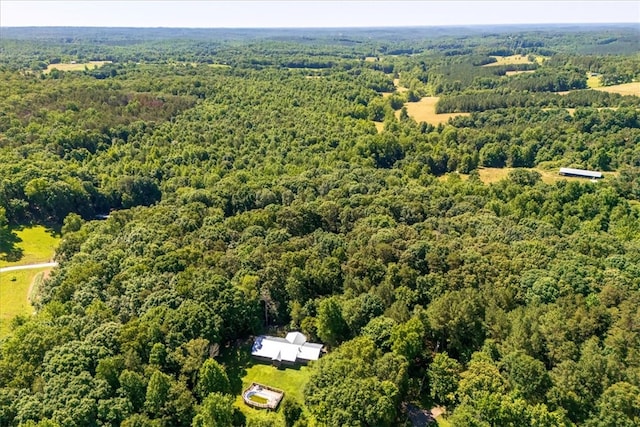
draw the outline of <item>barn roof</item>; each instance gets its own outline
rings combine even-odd
[[[577,176],[592,178],[602,178],[602,173],[600,172],[580,169],[570,168],[563,168],[565,167],[561,168],[559,173],[562,175]]]

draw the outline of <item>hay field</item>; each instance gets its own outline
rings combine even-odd
[[[623,95],[633,95],[640,96],[640,82],[633,82],[631,83],[626,83],[617,85],[609,86],[605,86],[595,87],[592,89],[613,93],[617,93]]]
[[[506,178],[507,178],[508,173],[517,168],[486,168],[482,167],[478,169],[481,181],[486,184],[494,183]],[[558,170],[549,170],[537,168],[524,168],[522,169],[536,171],[541,174],[541,178],[544,183],[551,184],[561,180],[572,180],[582,182],[589,182],[589,180],[584,178],[561,176]],[[615,176],[617,172],[603,172],[604,178]]]
[[[511,76],[521,74],[529,73],[533,73],[536,71],[534,70],[523,70],[521,71],[506,71],[506,76]]]
[[[90,61],[86,63],[67,63],[49,64],[47,68],[43,73],[50,73],[54,68],[60,71],[81,71],[85,70],[85,66],[88,69],[94,69],[99,67],[107,63],[112,63],[112,61]]]
[[[440,97],[425,97],[417,102],[410,102],[404,103],[407,109],[407,113],[418,122],[423,121],[435,125],[442,123],[446,123],[450,118],[460,116],[469,116],[471,113],[448,113],[436,114],[436,105]],[[396,116],[399,117],[400,111],[396,111]]]
[[[505,57],[499,56],[491,56],[498,61],[493,63],[483,65],[483,67],[499,66],[503,65],[522,64],[532,64],[533,62],[529,60],[527,55],[513,55]]]

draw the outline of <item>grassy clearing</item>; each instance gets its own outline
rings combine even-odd
[[[384,129],[384,123],[380,122],[375,122],[375,121],[373,122],[378,132],[379,133],[383,131]]]
[[[587,87],[593,89],[601,87],[602,85],[601,81],[600,76],[597,75],[593,76],[589,73],[587,73]]]
[[[6,336],[10,331],[10,323],[13,318],[19,315],[29,315],[33,313],[33,308],[29,302],[29,290],[31,285],[38,276],[48,269],[44,269],[22,270],[10,272],[0,273],[0,338]]]
[[[0,259],[0,267],[14,266],[48,262],[52,259],[56,248],[60,240],[60,236],[51,230],[41,226],[34,226],[14,230],[17,236],[20,240],[16,246],[21,252],[19,259],[11,261]]]
[[[231,68],[231,66],[226,64],[218,64],[214,63],[212,64],[208,64],[209,67],[213,68],[217,68],[226,69]]]
[[[506,71],[506,76],[511,76],[521,74],[529,73],[533,73],[536,71],[534,70],[523,70],[521,71]]]
[[[494,183],[506,178],[507,178],[509,172],[516,168],[479,168],[478,171],[482,182],[486,184]],[[560,176],[557,169],[551,170],[536,168],[524,168],[522,169],[536,171],[541,174],[541,178],[544,183],[551,184],[561,180],[572,180],[584,182],[589,181],[584,178]],[[616,172],[603,172],[604,178],[616,176]]]
[[[303,390],[310,376],[311,371],[309,367],[304,366],[297,368],[283,368],[279,369],[274,366],[266,364],[256,363],[246,369],[246,376],[242,378],[243,390],[250,386],[254,382],[270,386],[285,391],[285,396],[292,396],[301,403],[304,401]],[[242,397],[238,396],[241,403]]]
[[[49,64],[47,68],[43,73],[48,73],[55,69],[62,71],[82,71],[86,69],[84,68],[91,70],[99,67],[107,63],[111,63],[113,61],[90,61],[86,63],[67,63]]]
[[[303,390],[310,377],[310,368],[305,366],[293,368],[279,369],[272,365],[257,363],[253,363],[246,368],[246,373],[242,380],[242,389],[243,391],[254,382],[270,386],[285,391],[284,401],[288,398],[293,398],[298,401],[301,405],[304,405],[304,399]],[[244,413],[248,420],[264,418],[265,411],[247,406],[244,402],[241,395],[237,395],[235,404]],[[277,419],[277,425],[283,425],[284,419],[280,409],[273,415],[274,421]],[[314,425],[312,418],[305,407],[303,406],[306,415],[310,426]]]
[[[640,82],[631,82],[633,83],[628,83],[610,86],[605,86],[595,87],[592,89],[613,93],[617,93],[623,95],[633,95],[640,96]]]
[[[498,66],[504,65],[521,64],[532,64],[533,62],[529,60],[528,55],[512,55],[510,56],[491,56],[498,61],[492,63],[483,65],[483,67]],[[536,59],[537,62],[537,56]]]
[[[440,97],[423,97],[419,102],[410,102],[404,103],[407,109],[407,113],[417,122],[421,122],[423,121],[435,125],[442,123],[446,123],[450,118],[460,116],[467,116],[471,114],[467,113],[448,113],[436,114],[436,105]],[[399,117],[400,112],[398,110],[395,114]]]

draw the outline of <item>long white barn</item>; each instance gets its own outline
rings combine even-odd
[[[559,174],[564,176],[581,177],[595,179],[601,179],[603,176],[601,172],[587,170],[570,168],[564,168],[560,168]]]
[[[273,362],[275,364],[283,363],[288,364],[305,363],[319,359],[323,345],[316,343],[309,343],[306,336],[299,332],[289,332],[285,338],[269,336],[257,336],[252,347],[252,356],[256,358]]]

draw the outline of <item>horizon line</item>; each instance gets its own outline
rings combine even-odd
[[[293,30],[308,29],[346,29],[411,28],[431,28],[454,27],[504,27],[527,26],[617,26],[625,25],[626,26],[636,26],[640,31],[640,22],[630,21],[628,22],[547,22],[515,23],[504,23],[486,24],[482,23],[454,24],[435,24],[413,25],[365,25],[343,26],[302,26],[298,27],[288,26],[265,26],[261,27],[253,26],[228,26],[204,27],[196,26],[192,27],[180,26],[134,26],[70,25],[6,25],[0,26],[0,29],[27,28],[62,28],[121,29],[184,29],[191,30],[241,29],[264,30],[276,29],[278,30],[289,29]]]

